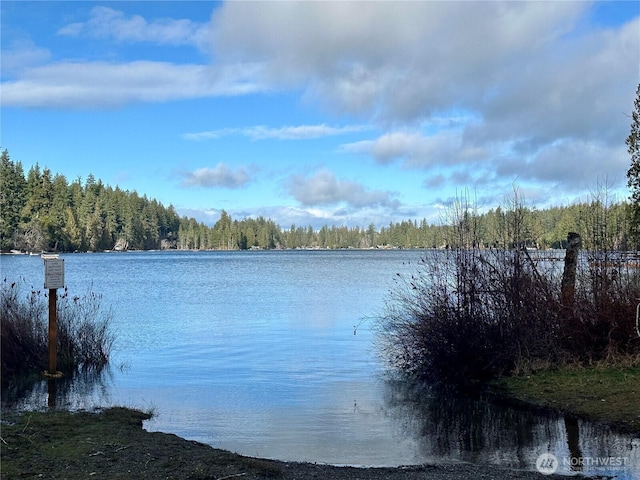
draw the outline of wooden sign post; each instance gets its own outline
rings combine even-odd
[[[49,328],[48,332],[49,350],[49,366],[48,370],[45,374],[51,377],[57,377],[62,375],[57,370],[57,288],[64,288],[64,259],[60,259],[57,255],[42,255],[44,262],[44,288],[49,290]]]

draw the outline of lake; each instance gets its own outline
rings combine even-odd
[[[381,313],[395,274],[412,271],[421,256],[438,252],[393,250],[335,251],[150,252],[65,254],[65,280],[71,294],[80,296],[90,288],[103,296],[103,304],[111,308],[116,339],[109,370],[98,379],[61,381],[59,408],[88,409],[98,406],[119,405],[154,410],[155,416],[144,425],[149,430],[169,432],[241,454],[293,461],[375,466],[460,461],[498,464],[532,471],[540,453],[553,452],[559,459],[574,457],[577,450],[583,458],[616,458],[625,463],[618,468],[561,464],[562,473],[613,473],[624,479],[640,479],[640,439],[612,432],[608,428],[543,412],[504,407],[484,398],[442,397],[390,377],[375,349],[375,317]],[[37,256],[3,255],[0,260],[1,275],[13,281],[21,278],[40,289],[43,284],[43,261]],[[44,380],[28,391],[3,390],[3,408],[44,408],[47,404],[47,385]]]

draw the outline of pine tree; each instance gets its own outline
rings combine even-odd
[[[22,166],[19,162],[14,163],[10,158],[7,150],[5,149],[0,156],[0,249],[10,249],[14,247],[14,237],[17,232],[21,217],[21,212],[26,204],[26,184],[23,171]]]
[[[632,234],[635,240],[636,248],[640,243],[640,83],[636,92],[636,98],[634,102],[634,110],[631,117],[632,121],[631,126],[630,133],[626,140],[626,144],[631,158],[631,166],[627,172],[628,186],[631,191],[630,219]]]

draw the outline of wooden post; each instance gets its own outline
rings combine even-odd
[[[47,403],[49,407],[55,407],[56,405],[56,397],[57,389],[56,380],[57,376],[55,377],[49,377],[47,381],[48,389],[48,398]]]
[[[60,259],[57,255],[43,254],[44,266],[44,288],[49,290],[49,327],[48,331],[49,349],[49,367],[47,372],[44,372],[47,377],[59,378],[62,374],[57,371],[57,288],[64,288],[64,259]]]
[[[574,232],[569,232],[567,238],[567,247],[565,257],[564,268],[561,286],[561,294],[562,302],[565,307],[569,307],[574,303],[575,297],[575,286],[576,274],[579,252],[581,245],[581,239],[580,235]]]
[[[49,328],[48,332],[49,348],[49,369],[48,371],[50,375],[56,375],[57,371],[57,289],[49,289]]]

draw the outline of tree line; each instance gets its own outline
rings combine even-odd
[[[524,231],[525,246],[536,248],[564,248],[568,231],[574,231],[597,242],[598,235],[613,243],[616,249],[630,249],[632,234],[632,207],[625,201],[610,201],[600,192],[587,202],[538,210],[514,201],[514,206],[498,207],[485,211],[465,205],[464,215],[455,216],[455,221],[445,218],[437,224],[421,220],[405,220],[378,227],[373,222],[366,227],[324,226],[318,230],[308,226],[283,227],[265,217],[234,219],[223,209],[219,220],[212,226],[178,214],[173,206],[167,206],[134,192],[111,187],[90,175],[83,181],[79,178],[69,182],[66,178],[36,164],[25,174],[22,163],[11,159],[5,149],[0,157],[0,247],[3,251],[16,250],[31,252],[62,251],[144,250],[157,249],[206,250],[320,248],[442,248],[459,246],[466,241],[455,236],[451,232],[472,228],[474,241],[466,247],[510,247],[507,233],[515,215]],[[605,225],[593,219],[598,211],[606,218]],[[451,229],[461,222],[467,223],[466,228]]]
[[[97,251],[115,249],[155,249],[170,245],[177,240],[180,219],[172,206],[166,207],[151,198],[105,185],[90,174],[84,182],[79,178],[69,183],[63,175],[53,173],[47,168],[41,169],[36,163],[25,176],[21,163],[12,161],[6,149],[0,155],[0,248],[5,251],[11,249],[34,252],[47,251]]]

